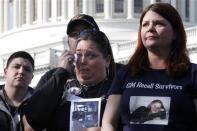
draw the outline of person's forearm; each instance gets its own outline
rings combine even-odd
[[[85,128],[81,131],[101,131],[101,127],[91,127],[89,128]]]
[[[194,101],[196,112],[197,112],[197,99],[194,99]],[[196,114],[197,117],[197,113]]]
[[[104,124],[103,126],[102,124],[101,131],[116,131],[112,124]]]
[[[118,122],[119,114],[118,115],[119,111],[118,113],[119,106],[121,95],[110,95],[108,98],[107,104],[106,105],[105,110],[102,121],[102,126],[101,131],[116,131],[116,126]]]
[[[26,131],[35,131],[29,124],[26,119],[25,114],[22,118],[22,121],[24,128],[23,130]]]

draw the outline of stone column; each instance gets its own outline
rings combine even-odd
[[[195,7],[196,9],[195,4],[196,1],[194,0],[190,0],[189,3],[189,14],[190,12],[189,19],[190,23],[194,24],[195,22]]]
[[[43,0],[37,0],[37,23],[42,23],[43,15]]]
[[[68,10],[68,5],[67,0],[61,0],[62,2],[62,6],[61,4],[62,10],[61,9],[62,14],[61,12],[62,16],[62,21],[68,20],[67,19],[68,15],[68,11],[67,8]]]
[[[13,28],[17,28],[19,25],[19,0],[14,0],[13,3]]]
[[[4,30],[4,5],[3,7],[4,3],[4,0],[0,0],[0,35]]]
[[[3,28],[4,26],[4,31],[7,31],[8,29],[9,23],[8,25],[9,21],[9,14],[8,16],[9,8],[9,1],[8,0],[4,0],[4,12],[3,10],[4,14],[3,16],[4,18],[3,17],[4,23],[3,21],[4,25]]]
[[[180,8],[181,6],[180,11],[180,13],[183,20],[184,22],[186,19],[186,13],[185,9],[186,11],[185,4],[185,0],[184,1],[182,0],[178,2],[180,2]]]
[[[111,19],[112,17],[112,1],[110,0],[104,0],[104,18],[107,19]]]
[[[43,0],[43,21],[44,23],[48,22],[49,16],[49,0]]]
[[[175,8],[177,9],[177,0],[171,0],[171,5]]]
[[[83,1],[82,6],[82,10],[83,14],[88,14],[88,2],[89,4],[88,0],[83,0],[82,3]]]
[[[25,20],[25,17],[24,19],[25,15],[25,7],[24,9],[25,5],[24,0],[19,0],[19,19],[18,24],[19,22],[19,27],[23,25]]]
[[[88,14],[91,16],[93,16],[95,11],[93,10],[96,10],[95,3],[96,2],[92,0],[88,0],[89,5],[88,3],[89,7],[88,5]]]
[[[26,0],[26,24],[31,25],[33,21],[33,0]]]
[[[57,20],[57,0],[51,0],[51,18],[52,22],[56,22]]]
[[[134,18],[134,0],[127,0],[127,6],[128,4],[127,9],[127,19],[131,19]]]
[[[70,20],[75,14],[75,0],[68,0],[68,19]]]

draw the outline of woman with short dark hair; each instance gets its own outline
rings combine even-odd
[[[104,33],[100,31],[93,29],[87,29],[80,32],[77,42],[76,53],[70,52],[63,52],[65,62],[63,62],[61,66],[48,72],[42,77],[37,86],[38,90],[32,98],[28,102],[24,108],[24,113],[27,121],[30,126],[37,131],[37,130],[41,130],[46,128],[47,131],[68,131],[70,130],[75,131],[84,130],[93,131],[100,130],[100,122],[98,118],[102,117],[107,97],[107,93],[110,87],[112,80],[114,76],[115,66],[112,50],[108,39]],[[74,66],[75,64],[76,79],[70,79],[69,76],[74,62]],[[101,98],[101,109],[97,101],[92,102],[91,98]],[[73,102],[73,97],[84,102],[77,101]],[[85,98],[89,98],[87,101],[83,101]],[[98,116],[98,112],[100,112],[100,116]]]

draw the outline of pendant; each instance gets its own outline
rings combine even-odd
[[[74,86],[75,87],[69,87],[71,88],[67,89],[67,93],[73,95],[80,95],[82,91],[82,89],[78,87]]]

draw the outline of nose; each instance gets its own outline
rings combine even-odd
[[[86,59],[85,55],[84,54],[81,58],[81,63],[85,63]]]
[[[87,60],[85,59],[87,59],[85,55],[80,55],[82,56],[78,56],[76,59],[76,62],[80,64],[82,64],[86,63]]]
[[[153,23],[150,23],[148,27],[148,31],[155,31],[155,27]]]
[[[25,70],[22,66],[21,66],[18,71],[19,73],[23,74]]]

